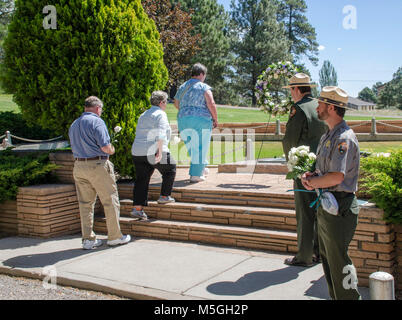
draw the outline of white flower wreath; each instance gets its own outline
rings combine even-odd
[[[272,89],[273,81],[278,82],[282,79],[288,80],[295,74],[299,71],[291,62],[287,61],[285,62],[279,62],[275,64],[271,64],[266,70],[265,69],[259,77],[256,84],[256,91],[257,105],[264,111],[270,114],[275,117],[286,114],[288,113],[293,103],[290,97],[279,100],[272,95],[273,87]]]

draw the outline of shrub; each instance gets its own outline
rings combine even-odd
[[[163,50],[155,24],[144,11],[139,0],[53,0],[50,4],[55,6],[57,14],[57,29],[44,29],[43,24],[46,14],[42,13],[44,7],[49,4],[49,0],[17,0],[15,13],[9,26],[8,34],[4,42],[4,61],[0,75],[0,79],[5,90],[14,95],[14,100],[19,106],[24,117],[30,124],[37,123],[42,127],[53,130],[55,136],[62,134],[67,138],[68,129],[73,121],[82,113],[85,98],[92,95],[98,96],[104,103],[104,112],[102,116],[111,132],[116,125],[122,127],[121,138],[116,145],[116,155],[111,159],[121,175],[131,174],[133,167],[131,156],[131,145],[134,140],[136,123],[141,113],[150,106],[149,99],[152,91],[166,88],[168,73],[163,61]]]
[[[0,136],[2,136],[6,131],[10,131],[11,134],[24,138],[38,140],[44,140],[54,138],[56,137],[53,131],[45,129],[43,129],[37,125],[28,126],[26,121],[20,113],[16,113],[9,111],[4,112],[0,112]],[[15,143],[15,141],[12,142]]]
[[[51,171],[57,168],[57,165],[49,163],[49,158],[48,153],[40,153],[42,154],[35,153],[23,156],[19,156],[9,150],[0,152],[0,202],[7,200],[15,200],[18,192],[19,187],[27,186],[44,183],[54,182],[56,179],[50,175]]]
[[[361,186],[366,193],[372,197],[372,201],[374,201],[378,207],[384,210],[384,220],[391,223],[398,224],[402,224],[402,150],[399,150],[388,155],[375,155],[361,159],[361,172],[362,170]]]

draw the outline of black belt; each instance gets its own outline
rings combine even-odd
[[[75,158],[76,161],[83,161],[98,160],[107,160],[110,158],[107,156],[97,156],[99,157],[87,158]]]
[[[354,193],[339,191],[330,191],[337,199],[337,197],[339,198],[343,198],[348,197],[354,195]]]

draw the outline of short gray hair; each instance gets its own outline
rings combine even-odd
[[[87,98],[86,97],[85,104],[85,108],[91,108],[99,106],[99,107],[103,108],[103,103],[100,99],[95,96],[91,96]]]
[[[200,63],[196,63],[192,68],[191,75],[192,77],[202,75],[200,74],[204,74],[204,76],[207,72],[207,68],[203,65]]]
[[[159,106],[161,102],[166,101],[167,101],[168,98],[168,94],[166,92],[162,91],[154,91],[151,96],[151,100],[150,101],[153,106]]]

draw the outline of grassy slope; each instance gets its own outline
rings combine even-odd
[[[240,109],[220,107],[218,109],[218,119],[220,123],[237,122],[255,123],[268,122],[269,118],[268,114],[264,113],[258,109]],[[12,101],[12,95],[0,94],[0,111],[10,111],[19,112],[18,106]],[[166,111],[170,122],[172,123],[176,123],[177,115],[177,111],[173,104],[169,104]],[[365,116],[346,115],[345,120],[371,120],[371,115]],[[280,117],[281,122],[286,122],[289,116],[285,115]],[[380,116],[375,119],[380,120],[395,119],[391,117],[382,117]],[[275,118],[271,118],[270,121],[273,122],[277,119]]]

